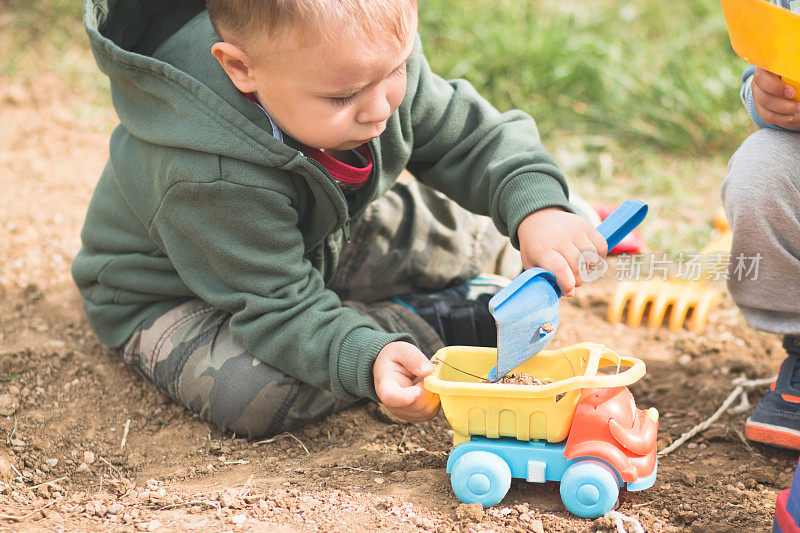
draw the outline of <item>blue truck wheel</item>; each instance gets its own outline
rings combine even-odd
[[[615,473],[602,462],[590,460],[584,460],[573,464],[566,470],[561,480],[560,490],[563,503],[570,512],[582,518],[596,518],[602,516],[612,509],[617,500],[619,493],[619,487]]]
[[[487,508],[500,502],[509,490],[511,481],[511,473],[508,464],[501,458],[495,454],[484,451],[471,451],[460,457],[453,466],[451,473],[451,484],[454,492],[458,499],[465,503],[481,503],[483,507]]]

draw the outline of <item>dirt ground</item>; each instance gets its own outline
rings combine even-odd
[[[0,530],[23,531],[314,531],[615,531],[608,519],[579,520],[564,510],[555,484],[528,484],[516,479],[503,503],[482,513],[458,505],[444,467],[452,443],[448,424],[441,415],[429,423],[404,425],[384,420],[374,405],[364,404],[307,428],[266,442],[250,442],[225,435],[177,406],[98,344],[88,327],[67,269],[79,246],[79,232],[88,199],[106,158],[110,116],[88,113],[58,75],[42,74],[34,91],[28,86],[0,83],[0,393]],[[659,449],[713,413],[733,389],[732,379],[764,377],[774,373],[781,358],[779,339],[750,330],[727,298],[712,312],[711,325],[702,336],[609,324],[603,319],[614,280],[607,279],[582,288],[579,296],[563,303],[560,329],[554,347],[590,340],[647,361],[648,375],[631,388],[640,407],[654,406],[661,412]],[[656,486],[640,493],[622,493],[617,510],[640,521],[646,531],[770,531],[776,493],[789,485],[798,454],[745,442],[742,427],[749,410],[725,414],[712,427],[660,461]],[[752,404],[760,397],[759,389],[749,395]]]

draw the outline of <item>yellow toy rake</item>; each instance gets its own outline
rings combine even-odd
[[[637,328],[648,314],[647,324],[651,329],[660,327],[668,313],[668,330],[679,331],[687,321],[687,328],[694,333],[701,333],[706,327],[709,312],[721,297],[720,289],[709,285],[711,269],[725,268],[728,259],[724,254],[730,250],[731,242],[731,233],[724,213],[720,210],[715,214],[714,223],[720,234],[700,251],[699,256],[710,260],[702,263],[695,279],[688,280],[679,278],[623,281],[617,285],[608,308],[608,320],[612,323],[620,322],[627,306],[627,324]]]

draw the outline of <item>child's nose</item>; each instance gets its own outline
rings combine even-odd
[[[386,90],[379,85],[368,92],[364,101],[356,116],[356,120],[360,123],[365,124],[382,122],[388,119],[392,112],[391,106],[388,100],[388,95]]]

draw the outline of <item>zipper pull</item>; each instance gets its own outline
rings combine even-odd
[[[350,229],[350,224],[349,220],[344,223],[344,224],[342,228],[345,241],[348,245],[350,242],[350,238],[351,234]]]

